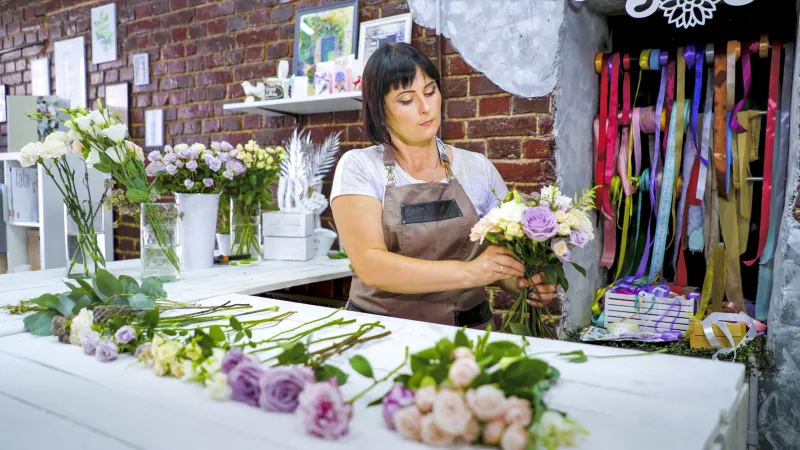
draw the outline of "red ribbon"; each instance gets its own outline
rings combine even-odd
[[[600,264],[602,267],[611,268],[615,259],[616,247],[616,210],[612,208],[607,216],[606,214],[603,222],[604,236],[603,250]],[[594,124],[594,135],[597,140],[602,129],[598,119],[595,119]],[[608,186],[608,190],[610,193],[610,183]]]
[[[630,71],[630,55],[626,53],[623,58],[623,68],[624,72],[623,77],[623,109],[621,119],[621,123],[624,125],[630,125],[631,121],[631,99],[630,76],[629,69]]]
[[[614,157],[617,150],[617,130],[618,126],[617,111],[618,113],[620,54],[615,52],[612,57],[611,68],[611,79],[607,131],[607,143],[605,152],[604,183],[605,188],[603,194],[603,212],[607,219],[610,219],[612,210],[610,203],[610,187],[613,176],[614,166]],[[602,132],[602,123],[601,125],[601,134]]]
[[[770,67],[769,90],[766,132],[764,170],[763,176],[761,206],[761,214],[759,232],[759,243],[757,256],[752,260],[744,262],[748,266],[753,265],[762,255],[765,247],[768,233],[771,206],[773,169],[773,158],[775,143],[775,137],[778,107],[780,68],[782,45],[781,41],[772,41],[772,55]]]
[[[599,137],[596,133],[596,161],[595,180],[598,186],[597,193],[598,198],[603,198],[605,189],[603,171],[603,164],[605,157],[605,152],[608,111],[608,89],[609,85],[608,78],[609,72],[608,67],[608,56],[604,54],[602,58],[602,64],[600,73],[601,77],[600,91],[601,89],[600,100],[599,127]],[[602,204],[598,204],[598,209],[602,209]]]
[[[679,254],[676,277],[676,281],[679,286],[688,286],[688,279],[684,251],[684,247],[687,234],[686,229],[686,223],[688,219],[688,212],[691,201],[696,196],[699,176],[700,164],[702,164],[698,156],[694,161],[687,192],[687,200],[684,208],[682,224],[682,229],[685,230],[681,237],[681,241],[677,250]]]

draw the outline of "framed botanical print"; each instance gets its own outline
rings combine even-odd
[[[360,24],[358,56],[364,66],[371,55],[379,48],[383,45],[402,42],[411,43],[412,18],[410,13],[408,13],[364,22]]]
[[[92,63],[97,64],[114,61],[117,59],[117,35],[116,12],[116,4],[111,3],[91,9],[92,33]]]
[[[293,73],[299,76],[303,75],[310,76],[318,63],[332,61],[355,53],[358,33],[358,19],[359,15],[358,0],[348,0],[342,2],[296,11],[296,18],[293,63]]]

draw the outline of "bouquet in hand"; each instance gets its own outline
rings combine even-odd
[[[593,226],[586,212],[594,207],[595,189],[584,190],[582,197],[574,201],[560,192],[557,186],[547,186],[539,193],[525,198],[516,190],[512,191],[500,205],[493,209],[472,228],[470,240],[482,242],[486,239],[493,244],[507,247],[524,262],[526,279],[543,272],[548,284],[560,286],[566,291],[569,285],[564,272],[563,263],[570,263],[585,276],[585,269],[570,261],[572,249],[576,247],[582,248],[594,238]],[[540,337],[546,333],[540,310],[532,307],[526,301],[532,288],[523,288],[504,320],[501,331],[509,331],[519,334],[532,334]]]
[[[218,193],[222,187],[223,174],[222,169],[223,163],[220,157],[225,146],[231,147],[227,142],[221,143],[213,142],[209,149],[204,144],[196,143],[190,146],[186,144],[178,144],[174,148],[168,145],[161,151],[153,151],[147,156],[150,163],[146,169],[148,175],[156,178],[156,186],[163,192],[201,194]]]

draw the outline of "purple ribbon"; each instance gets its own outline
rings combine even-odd
[[[737,115],[743,108],[748,97],[752,86],[752,79],[750,59],[750,53],[757,53],[759,48],[759,42],[752,42],[749,46],[745,45],[742,46],[742,66],[744,90],[744,94],[742,98],[735,106],[731,116],[730,125],[737,134],[745,133],[747,129],[737,121]]]
[[[689,45],[685,47],[684,54],[687,64],[690,68],[694,65],[695,74],[694,95],[692,101],[692,115],[691,120],[695,147],[700,149],[697,136],[697,122],[702,92],[704,54],[698,56],[695,45]]]
[[[675,298],[675,299],[667,310],[656,322],[654,327],[655,331],[661,333],[658,329],[660,323],[666,318],[669,313],[673,308],[677,306],[678,310],[677,314],[673,318],[669,328],[667,331],[662,333],[677,333],[682,336],[682,333],[678,331],[674,330],[674,325],[677,319],[682,313],[681,296]]]

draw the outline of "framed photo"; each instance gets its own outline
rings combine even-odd
[[[46,57],[41,59],[31,60],[31,73],[32,95],[37,96],[49,96],[51,87],[50,82],[50,59]]]
[[[392,44],[402,42],[411,43],[412,21],[411,13],[398,15],[360,23],[358,54],[360,62],[365,65],[369,58],[377,49],[386,44]]]
[[[149,75],[149,53],[143,53],[141,54],[137,54],[133,56],[134,78],[134,86],[144,86],[150,84]]]
[[[348,0],[342,2],[296,11],[296,17],[293,62],[293,74],[309,76],[309,72],[319,63],[331,61],[344,56],[355,54],[358,31],[358,19],[359,15],[358,0]]]
[[[116,12],[116,4],[112,3],[106,5],[91,9],[92,33],[92,63],[97,64],[114,61],[117,59],[117,35]]]
[[[163,129],[164,125],[163,110],[145,110],[145,147],[164,147],[164,136]]]
[[[87,107],[86,71],[85,42],[84,36],[56,42],[54,46],[55,60],[56,90],[56,94],[59,98],[70,100],[69,108]]]
[[[4,123],[7,122],[7,115],[6,94],[6,85],[0,85],[0,123]]]
[[[122,84],[109,85],[105,86],[105,106],[109,111],[118,115],[123,124],[129,127],[129,96],[128,83],[120,83]]]

